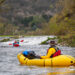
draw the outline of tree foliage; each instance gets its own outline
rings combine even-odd
[[[61,12],[56,14],[54,17],[53,16],[49,23],[50,34],[54,35],[61,36],[61,40],[67,42],[69,45],[74,46],[75,46],[75,39],[74,41],[75,37],[75,0],[60,0],[58,6],[59,8],[60,6],[60,2],[62,7],[63,7]]]
[[[0,6],[6,1],[4,0],[0,0]]]
[[[75,31],[75,27],[74,29],[75,25],[75,16],[74,18],[75,14],[75,0],[70,0],[72,1],[68,0],[60,0],[59,3],[61,3],[63,8],[61,12],[60,13],[55,15],[50,21],[49,23],[50,27],[51,33],[54,33],[58,35],[64,35],[71,33]],[[60,7],[60,4],[58,4],[58,7]],[[60,33],[61,33],[62,34],[60,34]]]

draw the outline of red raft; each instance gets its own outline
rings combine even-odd
[[[17,44],[12,45],[15,47],[19,47],[21,45]]]

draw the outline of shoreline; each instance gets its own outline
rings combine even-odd
[[[69,46],[67,47],[71,46],[69,47],[75,47],[75,43],[73,43],[71,42],[70,44],[70,40],[72,40],[68,38],[66,39],[61,37],[63,36],[58,36],[60,37],[56,36],[53,38],[48,37],[45,41],[43,41],[40,43],[41,45],[46,44],[48,44],[48,41],[51,40],[57,40],[58,44],[64,46]],[[0,42],[6,42],[11,40],[16,39],[27,37],[32,37],[39,36],[37,35],[0,35],[1,38],[3,37],[7,37],[6,38],[0,39]],[[55,35],[38,35],[40,36],[53,36]]]

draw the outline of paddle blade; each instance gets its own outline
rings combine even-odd
[[[25,41],[23,40],[19,41],[21,42]]]
[[[12,43],[9,43],[9,45],[12,45]]]

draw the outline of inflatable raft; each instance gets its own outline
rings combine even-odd
[[[15,47],[19,47],[21,45],[17,44],[12,45]]]
[[[45,59],[29,59],[25,57],[22,53],[19,53],[17,56],[18,59],[21,64],[25,65],[29,65],[30,67],[30,65],[43,66],[75,66],[75,60],[72,56],[66,55],[60,55],[53,58]]]

